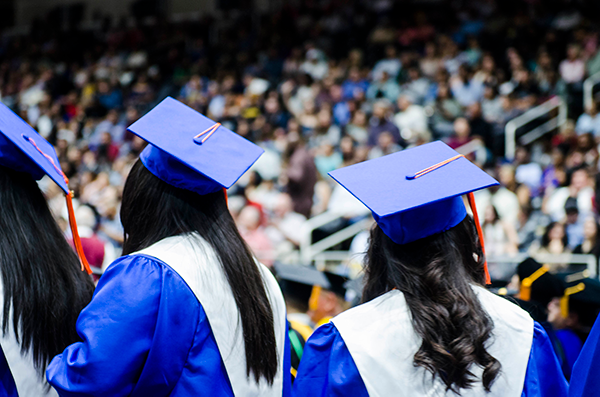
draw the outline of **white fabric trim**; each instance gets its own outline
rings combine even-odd
[[[0,335],[0,343],[9,367],[13,376],[19,397],[58,397],[57,393],[53,388],[49,388],[44,376],[40,377],[34,367],[31,351],[24,355],[21,354],[21,348],[15,337],[12,320],[12,311],[11,309],[8,332],[4,335]],[[4,297],[2,284],[0,281],[0,307],[3,307],[3,299]]]
[[[224,363],[235,396],[281,396],[283,387],[283,368],[286,322],[284,300],[276,280],[265,266],[258,263],[273,311],[275,322],[275,331],[278,355],[278,372],[271,387],[263,378],[257,385],[252,376],[248,378],[246,374],[246,364],[243,334],[240,316],[231,289],[214,250],[197,233],[167,238],[137,253],[154,257],[164,262],[180,275],[194,293],[204,309]]]
[[[427,397],[456,396],[452,391],[446,392],[444,384],[438,378],[434,383],[429,372],[422,368],[413,366],[413,357],[420,347],[422,339],[414,332],[411,321],[411,315],[403,294],[399,291],[393,290],[371,301],[349,310],[331,320],[341,335],[355,363],[370,396],[394,396]],[[527,313],[510,302],[493,294],[478,286],[473,286],[482,305],[494,322],[493,340],[486,350],[502,364],[501,375],[497,377],[489,393],[485,392],[480,381],[475,384],[472,389],[461,389],[461,397],[485,396],[490,397],[521,397],[533,338],[533,321]],[[474,365],[470,370],[481,380],[482,369]]]

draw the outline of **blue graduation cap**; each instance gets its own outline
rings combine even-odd
[[[167,97],[160,103],[127,129],[149,143],[140,156],[142,162],[150,172],[165,182],[176,187],[193,191],[199,194],[209,194],[225,188],[229,188],[255,163],[265,150],[171,97]]]
[[[85,257],[78,232],[72,204],[72,194],[68,187],[68,179],[61,170],[59,161],[53,146],[42,137],[22,119],[5,105],[0,102],[0,165],[21,172],[29,174],[36,180],[41,179],[44,175],[48,175],[63,191],[66,195],[70,226],[72,231],[74,244],[82,265],[82,269],[91,274],[91,270]]]
[[[385,234],[398,244],[406,244],[447,230],[459,224],[465,217],[467,213],[461,196],[477,190],[497,185],[497,181],[441,141],[427,144],[333,171],[328,174],[372,211],[374,218]],[[483,242],[472,193],[468,197],[472,208],[482,247]]]
[[[66,195],[70,192],[62,172],[59,167],[59,161],[53,146],[49,143],[21,118],[5,105],[0,102],[0,164],[16,171],[28,173],[36,180],[41,179],[44,175],[48,175],[63,191]]]

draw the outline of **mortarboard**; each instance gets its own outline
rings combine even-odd
[[[539,303],[545,307],[554,297],[562,297],[564,293],[565,287],[561,279],[554,275],[549,273],[549,267],[541,264],[532,258],[528,258],[517,266],[517,273],[521,282],[519,298],[524,301],[531,301]]]
[[[7,167],[16,171],[26,173],[37,181],[47,174],[61,189],[65,193],[69,217],[69,221],[75,247],[81,262],[82,269],[91,274],[91,270],[85,257],[79,236],[72,203],[72,194],[68,187],[68,179],[61,170],[59,161],[53,146],[49,143],[21,118],[5,105],[0,102],[0,165]]]
[[[572,281],[565,283],[568,285],[565,289],[564,295],[560,300],[562,316],[567,317],[570,312],[576,312],[579,316],[581,322],[590,326],[593,324],[600,309],[600,281],[588,278],[573,278]]]
[[[372,211],[374,218],[384,233],[397,244],[406,244],[448,230],[461,222],[467,214],[461,195],[467,194],[473,213],[482,248],[484,243],[472,192],[498,184],[497,181],[441,141],[427,144],[336,170],[328,174]],[[486,264],[486,282],[490,281]]]
[[[170,185],[202,194],[209,194],[225,188],[230,188],[250,167],[264,153],[263,149],[230,130],[204,116],[195,110],[168,96],[145,115],[130,126],[128,130],[149,143],[140,156],[141,161],[151,173]]]
[[[286,265],[276,262],[274,265],[276,275],[285,298],[288,303],[295,301],[297,305],[304,307],[304,310],[308,310],[312,295],[315,289],[328,288],[330,285],[328,279],[324,274],[313,267],[300,265]]]

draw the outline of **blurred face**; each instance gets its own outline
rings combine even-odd
[[[571,186],[578,190],[585,188],[588,184],[588,176],[586,171],[584,170],[579,170],[575,172],[574,172],[572,176]]]
[[[276,216],[280,218],[284,217],[284,216],[292,211],[293,206],[291,198],[288,194],[283,193],[278,196],[274,206],[274,211]]]
[[[500,182],[503,186],[507,186],[512,184],[514,181],[515,176],[514,175],[514,171],[512,167],[508,165],[507,165],[500,167],[499,174],[499,178]]]
[[[382,104],[375,104],[373,108],[373,115],[378,118],[381,119],[382,119],[385,117],[386,109]]]
[[[592,218],[588,218],[584,223],[583,233],[585,238],[592,241],[596,239],[597,231],[597,226],[596,221]]]
[[[390,147],[393,143],[393,139],[392,135],[388,132],[383,132],[379,135],[378,140],[378,145],[382,148],[386,148]]]
[[[551,230],[549,234],[550,241],[551,240],[562,240],[564,236],[564,229],[562,225],[558,224],[556,224]]]
[[[458,118],[454,123],[454,130],[457,136],[461,138],[465,138],[469,136],[470,131],[470,127],[468,121],[464,118]]]
[[[566,327],[566,323],[567,319],[563,317],[561,312],[560,305],[560,298],[554,297],[549,303],[547,307],[548,313],[548,321],[552,324],[555,329],[562,329]]]
[[[260,214],[259,210],[255,207],[251,206],[247,206],[243,208],[238,217],[238,222],[241,227],[247,230],[252,231],[258,229],[260,222]]]
[[[398,100],[398,106],[401,111],[405,111],[411,104],[411,103],[408,97],[404,96],[400,96]]]

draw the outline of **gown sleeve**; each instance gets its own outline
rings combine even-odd
[[[563,397],[568,395],[568,385],[553,349],[552,344],[546,332],[540,324],[536,322],[534,324],[534,334],[526,374],[522,395],[524,397]]]
[[[367,397],[368,393],[356,366],[340,334],[331,322],[318,328],[306,343],[297,376],[293,385],[293,396],[340,396]]]
[[[62,397],[91,396],[117,396],[168,395],[182,374],[187,356],[192,346],[200,312],[199,304],[183,280],[169,267],[151,258],[142,256],[122,257],[114,262],[100,279],[91,303],[81,313],[76,323],[77,331],[82,341],[68,346],[63,353],[55,357],[49,365],[46,373],[48,381]]]
[[[582,351],[573,368],[571,379],[571,384],[569,392],[569,397],[596,396],[600,390],[600,346],[599,342],[600,336],[600,320],[597,320],[583,347]]]

